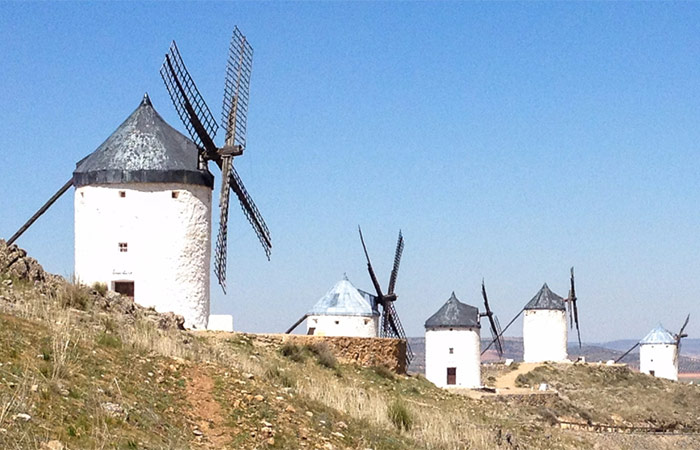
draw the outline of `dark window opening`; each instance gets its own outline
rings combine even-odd
[[[118,245],[119,247],[119,251],[122,252],[128,252],[128,243],[122,242],[121,241]]]
[[[177,199],[179,195],[179,192],[177,191],[173,191],[172,190],[171,195],[173,199]]]
[[[453,354],[454,352],[454,348],[449,348],[449,354]]]
[[[134,298],[134,281],[114,281],[114,291],[121,294],[129,297]]]
[[[119,197],[124,198],[126,196],[126,192],[124,191],[119,191]]]
[[[456,368],[452,367],[448,367],[447,370],[447,385],[455,385],[456,383]]]
[[[310,327],[307,332],[307,335],[314,335],[315,333],[315,329],[317,328],[313,327]]]
[[[335,324],[338,325],[339,323],[339,321],[335,321]]]

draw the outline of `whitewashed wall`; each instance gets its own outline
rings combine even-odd
[[[75,274],[82,283],[104,282],[113,290],[115,281],[135,281],[135,301],[144,306],[154,306],[159,313],[171,311],[184,316],[186,327],[206,328],[209,312],[210,264],[211,252],[211,189],[204,186],[163,183],[131,183],[120,185],[94,185],[75,188]],[[119,242],[128,243],[128,252],[122,253],[119,249]],[[177,192],[177,198],[173,198],[172,192]],[[120,191],[125,193],[124,198],[119,195]]]
[[[650,371],[654,371],[654,376],[678,381],[678,363],[675,359],[676,346],[672,344],[645,344],[640,346],[640,372],[650,375]]]
[[[475,388],[481,386],[480,332],[478,328],[435,328],[426,330],[425,339],[425,371],[427,379],[439,387],[454,387]],[[447,385],[447,367],[456,367],[456,385]],[[448,352],[453,347],[453,353]]]
[[[310,328],[315,328],[314,335],[321,336],[342,336],[365,337],[378,337],[378,316],[356,316],[322,315],[315,315],[306,317],[307,335]]]
[[[559,310],[526,310],[524,315],[523,328],[524,358],[524,362],[565,361],[568,356],[567,349],[567,339],[568,331],[565,311]]]

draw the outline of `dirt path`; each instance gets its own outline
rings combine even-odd
[[[193,430],[195,441],[204,448],[224,449],[231,439],[231,431],[225,424],[225,419],[220,405],[214,397],[214,381],[204,368],[194,367],[187,371],[186,375],[188,380],[186,395],[190,408],[190,418],[194,425]]]

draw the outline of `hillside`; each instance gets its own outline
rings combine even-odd
[[[366,368],[339,363],[322,343],[306,346],[283,344],[270,336],[235,333],[189,332],[181,329],[181,321],[171,314],[158,314],[98,287],[81,286],[43,272],[38,264],[15,248],[7,250],[0,241],[0,449],[176,449],[193,448],[216,449],[424,449],[628,448],[632,449],[699,448],[700,440],[693,434],[670,435],[601,433],[564,429],[562,422],[606,424],[700,433],[698,422],[700,395],[699,387],[655,379],[618,367],[546,365],[532,369],[494,366],[493,379],[515,378],[524,395],[496,395],[471,391],[462,393],[439,390],[419,375],[399,376],[381,367]],[[544,381],[559,390],[540,395],[528,388]]]

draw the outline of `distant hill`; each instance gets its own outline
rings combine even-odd
[[[587,361],[600,361],[615,360],[637,342],[633,340],[619,340],[604,343],[594,344],[583,343],[580,350],[577,343],[569,343],[568,350],[570,358],[574,359],[579,356],[585,357]],[[700,339],[684,339],[679,364],[679,372],[684,373],[700,373]],[[409,371],[417,373],[425,373],[425,340],[423,337],[408,339],[415,356],[409,367]],[[523,345],[522,338],[505,338],[503,359],[508,358],[521,362],[523,358]],[[639,351],[636,349],[625,357],[623,361],[633,368],[638,369],[639,365]],[[483,356],[484,362],[494,362],[499,360],[498,355],[492,347]],[[483,339],[481,344],[483,349],[490,343],[491,339]]]

